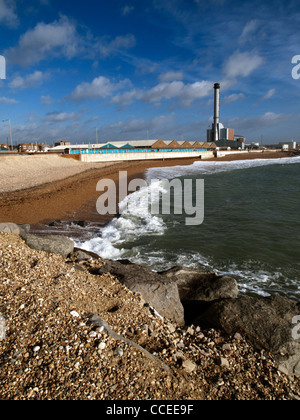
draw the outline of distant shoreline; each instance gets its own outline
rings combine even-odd
[[[28,157],[26,164],[28,166],[20,169],[20,161],[14,157],[6,159],[12,173],[1,174],[1,179],[6,180],[6,191],[0,193],[0,222],[8,222],[13,221],[19,224],[27,223],[33,225],[59,219],[68,220],[87,220],[92,222],[105,223],[111,220],[112,216],[98,216],[95,204],[100,193],[95,190],[99,179],[108,178],[117,182],[119,171],[128,171],[128,181],[134,178],[143,177],[146,170],[150,168],[184,165],[190,165],[199,160],[192,158],[161,161],[133,162],[102,164],[84,164],[68,159],[64,159],[57,156],[46,165],[47,160],[43,161],[44,156]],[[221,158],[209,159],[209,161],[225,161],[255,159],[264,159],[290,157],[292,153],[280,151],[276,152],[253,153],[244,154],[234,153]],[[20,185],[20,191],[13,191],[9,190],[10,181],[13,186]],[[15,167],[11,164],[15,158]],[[55,166],[52,161],[55,160]]]

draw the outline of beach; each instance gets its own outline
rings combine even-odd
[[[20,234],[0,233],[0,294],[2,298],[0,304],[0,399],[49,400],[164,400],[175,401],[194,400],[194,409],[198,400],[300,400],[299,378],[289,373],[287,367],[296,363],[291,352],[288,365],[276,358],[270,350],[255,345],[260,341],[250,341],[260,328],[254,323],[254,335],[251,331],[252,313],[242,312],[240,318],[247,322],[234,332],[225,332],[227,328],[203,327],[197,316],[202,312],[194,300],[185,302],[180,293],[179,283],[174,283],[175,277],[167,279],[168,274],[152,272],[151,266],[130,264],[125,258],[121,263],[76,249],[66,257],[28,245],[28,241],[38,232],[45,234],[48,230],[64,235],[64,221],[83,222],[77,234],[82,236],[93,221],[98,226],[104,226],[113,216],[99,216],[96,211],[96,201],[100,194],[95,189],[99,180],[106,178],[118,181],[120,171],[128,171],[128,180],[145,177],[148,169],[170,168],[195,163],[194,159],[158,162],[128,162],[120,164],[86,166],[72,160],[56,156],[45,160],[41,156],[35,159],[31,157],[8,160],[1,175],[8,178],[14,173],[14,182],[3,182],[0,198],[0,222],[14,222],[20,225],[28,224],[32,227],[20,226]],[[221,276],[199,270],[196,280],[209,275],[228,284],[231,298],[223,292],[220,303],[238,305],[246,301],[246,307],[256,307],[256,319],[263,327],[260,337],[267,331],[271,338],[275,334],[273,322],[281,328],[280,339],[284,339],[290,325],[288,319],[298,311],[298,303],[280,297],[280,311],[276,309],[276,297],[273,306],[269,299],[250,298],[239,295],[236,281],[225,273]],[[254,159],[268,159],[290,157],[286,152],[237,154],[210,160],[212,162],[224,162]],[[169,306],[173,312],[178,307],[173,304],[174,298],[184,314],[185,324],[163,313]],[[291,309],[282,315],[282,303]],[[187,281],[191,272],[185,268]],[[157,299],[163,303],[159,310]],[[290,339],[291,348],[297,345]],[[213,305],[217,298],[213,298],[209,304]],[[267,345],[274,341],[268,338]]]
[[[134,178],[141,178],[147,169],[156,167],[186,165],[190,165],[199,159],[175,159],[163,161],[130,162],[105,164],[101,163],[88,164],[58,156],[41,156],[0,157],[0,176],[1,180],[0,193],[0,222],[8,222],[13,221],[19,224],[36,224],[58,219],[73,220],[85,220],[102,224],[110,220],[112,216],[99,216],[96,211],[96,203],[100,193],[96,191],[96,186],[99,180],[106,178],[118,181],[120,171],[128,171],[128,181]],[[289,156],[288,152],[279,152],[252,153],[244,154],[234,153],[218,159],[210,159],[210,161],[226,161],[235,160],[279,158]]]

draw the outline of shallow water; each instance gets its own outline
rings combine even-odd
[[[300,157],[293,158],[223,162],[198,162],[192,165],[166,168],[154,168],[147,171],[148,187],[129,196],[120,204],[121,217],[114,220],[105,227],[92,239],[78,246],[97,253],[102,257],[115,259],[126,258],[136,263],[149,266],[154,270],[164,270],[176,265],[182,265],[215,270],[219,273],[231,275],[237,279],[241,293],[267,295],[277,292],[300,300],[300,218],[299,214],[300,192]],[[203,224],[196,226],[187,226],[185,222],[187,215],[183,214],[152,215],[148,199],[155,190],[165,191],[164,179],[170,180],[178,177],[183,183],[185,179],[192,179],[195,185],[197,179],[204,179],[205,188],[204,205],[205,215]],[[178,204],[180,192],[171,195],[171,210],[174,209],[173,202]],[[194,197],[197,191],[193,189]]]

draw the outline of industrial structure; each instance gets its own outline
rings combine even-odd
[[[207,130],[207,142],[214,142],[218,148],[222,148],[243,149],[245,148],[246,139],[242,136],[236,135],[235,136],[234,129],[229,128],[225,128],[220,122],[220,87],[221,87],[219,83],[215,83],[214,88],[214,115],[213,120],[212,129]]]

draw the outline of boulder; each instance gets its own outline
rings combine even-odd
[[[178,287],[181,301],[188,301],[188,300],[209,302],[220,299],[237,298],[239,293],[238,285],[235,279],[225,276],[218,276],[215,272],[209,271],[211,272],[184,267],[176,267],[160,274],[164,277],[170,279],[176,283]]]
[[[7,233],[15,235],[20,235],[20,229],[18,225],[13,223],[0,223],[0,232],[3,233]]]
[[[73,252],[74,248],[74,242],[68,238],[59,236],[55,236],[51,235],[43,236],[28,234],[21,234],[22,237],[27,245],[32,249],[49,253],[58,254],[65,258],[67,258]]]
[[[281,296],[274,296],[266,298],[254,297],[249,296],[236,299],[223,300],[211,303],[207,310],[194,321],[195,325],[220,329],[230,335],[238,333],[247,338],[257,350],[265,349],[271,353],[279,365],[291,375],[295,375],[300,376],[300,341],[293,333],[296,327],[293,323],[294,318],[300,315],[300,303]]]
[[[72,257],[76,258],[78,262],[91,260],[92,259],[100,259],[99,255],[92,252],[88,251],[78,248],[74,248],[74,253],[73,251]]]
[[[31,228],[29,224],[19,225],[18,225],[14,223],[0,223],[0,232],[3,233],[7,233],[15,235],[19,235],[17,236],[27,233],[29,233],[30,229]]]
[[[152,306],[160,315],[169,319],[181,326],[185,325],[184,314],[184,310],[180,298],[177,285],[170,279],[165,278],[145,267],[133,264],[126,260],[118,261],[103,260],[104,264],[100,269],[97,268],[93,274],[111,273],[113,275],[118,278],[118,280],[132,291],[141,294],[143,300]]]

